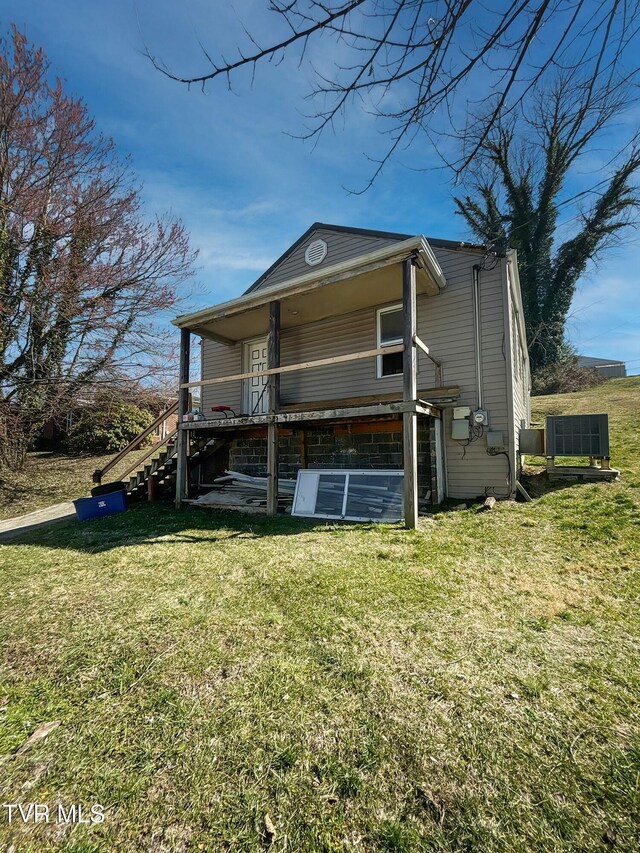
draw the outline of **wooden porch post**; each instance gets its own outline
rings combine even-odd
[[[188,388],[179,387],[178,402],[178,419],[176,477],[176,489],[175,504],[176,508],[180,508],[183,500],[187,497],[187,463],[189,440],[189,433],[187,429],[183,429],[184,417],[188,410],[190,396]],[[181,328],[179,379],[179,386],[189,382],[190,362],[190,342],[191,334],[189,329]]]
[[[267,454],[267,514],[271,516],[277,515],[278,505],[278,427],[274,417],[279,409],[280,374],[269,374],[268,379],[267,391],[268,397]],[[280,367],[280,301],[271,301],[269,305],[269,328],[267,348],[267,369]]]
[[[147,498],[149,502],[153,502],[157,500],[158,488],[158,475],[150,473],[147,479]]]
[[[416,273],[412,259],[408,259],[403,262],[403,317],[404,321],[403,338],[404,349],[403,360],[403,402],[415,402],[417,397],[417,356],[415,340],[416,330]],[[404,474],[404,503],[405,525],[406,529],[416,529],[418,519],[417,460],[417,412],[403,412],[403,452]]]

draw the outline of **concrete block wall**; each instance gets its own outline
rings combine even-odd
[[[246,435],[239,433],[237,437],[232,440],[229,450],[229,469],[241,473],[253,476],[265,477],[267,470],[267,441],[265,432],[265,436]],[[293,432],[289,435],[283,434],[279,435],[279,468],[280,476],[295,478],[299,468],[304,467],[301,462],[300,445],[300,437]]]
[[[320,426],[281,431],[279,438],[279,471],[281,477],[295,479],[300,468],[319,469],[402,469],[403,463],[402,420],[347,426]],[[266,477],[267,463],[266,434],[239,434],[232,441],[229,448],[229,469],[254,476]],[[422,499],[428,492],[433,498],[436,494],[435,431],[432,418],[418,417],[418,473],[419,495]]]
[[[418,480],[419,498],[424,497],[428,491],[431,501],[436,504],[437,498],[437,469],[436,458],[437,450],[435,436],[434,418],[422,418],[418,417]]]
[[[349,432],[347,428],[336,428],[326,427],[316,430],[307,431],[305,438],[307,461],[307,467],[313,469],[344,469],[351,468],[374,469],[396,469],[402,467],[402,434],[401,427],[389,422],[388,429],[383,432]]]

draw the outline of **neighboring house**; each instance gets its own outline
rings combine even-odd
[[[40,438],[38,444],[39,449],[48,450],[54,450],[59,448],[67,438],[81,414],[84,407],[90,404],[85,400],[77,400],[70,404],[66,412],[62,412],[56,418],[52,417],[47,420],[43,425]]]
[[[173,413],[156,426],[152,434],[152,441],[155,443],[165,440],[172,433],[176,430],[178,422],[178,417],[177,413]]]
[[[234,470],[270,476],[270,509],[274,511],[276,477],[295,477],[298,468],[404,469],[406,526],[414,526],[418,501],[513,495],[519,471],[518,433],[529,421],[530,376],[516,254],[512,251],[500,258],[480,245],[315,223],[240,297],[173,320],[182,330],[181,409],[187,411],[187,387],[201,384],[205,422],[181,425],[182,449],[178,454],[177,505],[187,496],[187,434],[200,432],[229,439],[228,464]],[[188,383],[190,334],[202,337],[202,382]],[[225,414],[211,410],[220,405],[233,409]]]
[[[85,409],[96,406],[95,401],[88,399],[81,399],[73,402],[66,411],[57,418],[49,418],[44,424],[41,435],[40,444],[43,449],[57,449],[69,435]],[[121,400],[135,403],[149,410],[155,417],[175,403],[175,397],[151,396],[147,399],[142,399],[139,394],[134,393],[130,395],[123,395]],[[177,413],[173,413],[155,427],[150,437],[153,443],[161,442],[177,428],[178,418]],[[190,401],[192,406],[199,405],[199,397]]]
[[[42,437],[43,443],[47,443],[52,446],[56,446],[64,440],[70,432],[76,420],[79,415],[80,409],[77,407],[68,411],[59,419],[50,418],[44,424],[42,430]]]
[[[607,378],[622,377],[626,377],[626,365],[624,361],[583,356],[578,356],[577,361],[579,366],[597,370],[596,372]]]
[[[152,441],[155,443],[163,441],[173,433],[177,429],[178,421],[178,415],[176,411],[170,414],[155,427],[152,434]],[[159,416],[164,410],[168,410],[176,402],[175,397],[162,399],[162,407],[156,407],[151,409],[153,416]],[[199,411],[201,404],[199,394],[193,393],[188,400],[188,409],[191,411]]]

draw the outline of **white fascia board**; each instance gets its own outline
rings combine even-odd
[[[512,271],[512,291],[517,310],[517,314],[521,341],[528,363],[529,359],[526,330],[524,319],[524,313],[518,267],[517,252],[515,249],[509,249],[506,254],[506,259]]]
[[[423,269],[429,274],[439,288],[445,288],[447,283],[446,278],[441,268],[431,247],[425,238],[421,236],[418,256],[418,260]]]
[[[414,237],[328,267],[305,274],[268,287],[264,287],[245,295],[209,307],[193,313],[180,315],[171,322],[178,327],[196,327],[211,320],[241,312],[268,302],[276,295],[282,298],[299,288],[327,279],[358,274],[359,269],[378,262],[382,263],[387,259],[397,259],[415,254],[420,265],[440,288],[446,286],[446,279],[430,246],[422,235]]]

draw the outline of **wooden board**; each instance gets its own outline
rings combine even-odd
[[[281,411],[292,411],[301,412],[307,410],[316,410],[324,408],[328,409],[361,405],[390,402],[398,399],[399,395],[397,391],[382,394],[323,400],[309,401],[281,405]],[[435,404],[439,398],[452,399],[460,396],[460,386],[445,386],[418,390],[418,399]]]
[[[360,406],[313,411],[295,412],[284,412],[274,415],[256,415],[233,418],[186,422],[180,424],[180,431],[199,430],[203,429],[218,432],[245,427],[253,427],[274,422],[279,424],[345,420],[363,417],[372,417],[388,415],[398,415],[407,411],[438,418],[442,415],[438,408],[427,402],[419,401],[385,403],[369,406]]]
[[[335,364],[401,352],[405,349],[403,345],[390,346],[352,353],[341,356],[337,356],[273,368],[269,368],[261,371],[248,372],[192,382],[181,382],[180,388],[207,386],[248,379],[264,376],[269,376],[317,367],[330,366]]]
[[[189,329],[183,328],[181,332],[180,360],[179,377],[180,385],[178,403],[178,426],[180,426],[187,411],[189,403],[189,395],[187,390],[189,378],[190,362],[190,342],[191,334]],[[188,495],[187,481],[188,432],[179,428],[177,437],[176,452],[177,457],[176,464],[176,487],[175,504],[176,508],[180,508],[182,502]]]
[[[416,287],[415,266],[410,258],[403,263],[403,304],[404,326],[403,392],[406,405],[403,414],[403,456],[404,478],[404,506],[405,528],[414,530],[417,526],[418,514],[417,451],[417,407],[415,403],[417,395],[417,367],[416,328]],[[408,405],[413,401],[413,409]]]

